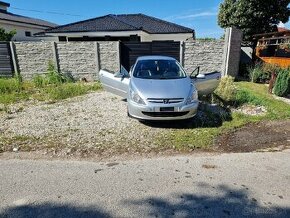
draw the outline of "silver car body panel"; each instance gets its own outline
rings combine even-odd
[[[203,74],[199,74],[196,78],[192,79],[193,82],[195,86],[198,91],[199,96],[209,95],[210,94],[214,92],[214,91],[218,86],[220,81],[221,75],[221,73],[217,72],[213,72],[211,73]]]
[[[107,91],[120,96],[124,98],[127,98],[129,84],[130,82],[130,78],[126,77],[122,77],[119,73],[114,74],[105,70],[100,70],[99,74],[99,78],[102,84],[104,89]]]
[[[135,118],[145,120],[169,120],[188,119],[194,116],[197,112],[198,105],[199,103],[197,99],[189,104],[187,102],[188,97],[193,90],[197,89],[200,95],[206,95],[212,93],[216,88],[218,86],[221,74],[219,73],[211,73],[207,75],[198,75],[197,78],[191,79],[189,77],[176,79],[166,79],[162,80],[158,79],[143,79],[134,77],[132,72],[128,73],[122,68],[123,72],[114,74],[102,69],[99,74],[100,80],[105,90],[127,99],[128,105],[128,111],[129,115]],[[140,60],[176,60],[172,58],[163,56],[146,56],[137,59],[136,63]],[[129,98],[130,90],[134,90],[141,97],[145,104],[138,104]],[[134,67],[132,67],[132,71],[134,71]]]

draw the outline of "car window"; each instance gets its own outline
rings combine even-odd
[[[186,74],[178,62],[174,60],[141,60],[139,61],[138,61],[134,69],[133,76],[137,78],[148,79],[174,79],[185,78]]]

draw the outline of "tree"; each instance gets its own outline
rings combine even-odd
[[[2,28],[0,28],[0,41],[11,41],[13,37],[16,33],[16,32],[15,30],[9,31],[11,32],[7,32]]]
[[[285,23],[288,22],[290,14],[290,9],[288,7],[290,0],[225,0],[220,6],[218,17],[218,23],[222,28],[233,27],[233,26],[239,29],[243,32],[244,36],[244,40],[248,41],[252,40],[252,36],[255,34],[277,31],[277,25],[281,22]]]

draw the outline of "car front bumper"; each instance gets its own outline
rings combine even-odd
[[[142,120],[180,120],[189,119],[195,116],[196,115],[199,103],[198,101],[195,102],[187,105],[183,103],[177,104],[168,105],[162,104],[154,104],[140,105],[128,99],[128,112],[131,117]],[[160,109],[165,107],[174,107],[174,111],[160,111],[162,110]]]

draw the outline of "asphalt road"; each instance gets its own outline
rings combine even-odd
[[[228,154],[218,155],[200,155],[177,157],[167,157],[105,163],[66,161],[0,160],[0,217],[134,217],[226,217],[230,216],[237,217],[290,217],[290,150],[282,152],[270,153]]]

